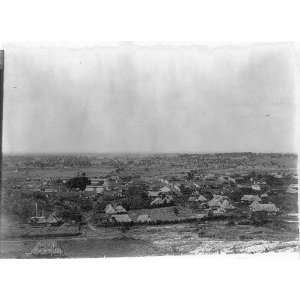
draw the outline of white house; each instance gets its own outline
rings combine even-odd
[[[252,190],[257,191],[261,191],[261,187],[257,184],[254,184],[251,186]]]

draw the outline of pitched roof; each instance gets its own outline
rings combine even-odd
[[[261,211],[270,212],[275,212],[279,211],[275,204],[271,203],[267,204],[262,204],[257,201],[255,201],[250,205],[250,209],[255,212]]]
[[[105,209],[105,213],[108,214],[115,214],[116,212],[116,211],[111,204],[107,204],[109,205],[106,205]]]
[[[126,213],[127,212],[125,208],[121,205],[119,205],[115,207],[115,211],[118,213]]]
[[[221,195],[214,195],[213,200],[212,198],[209,202],[208,200],[208,205],[211,207],[218,207],[225,210],[226,209],[232,209],[235,207],[233,206],[232,206],[228,200],[228,197]]]
[[[116,222],[121,223],[130,223],[132,221],[128,214],[115,214],[117,215],[113,215],[110,217],[116,221]]]
[[[259,185],[255,184],[250,187],[254,190],[260,191],[261,189],[261,187]]]
[[[198,201],[204,202],[207,201],[206,197],[205,197],[202,195],[201,195],[197,198],[197,202]]]
[[[221,206],[221,199],[217,197],[214,197],[214,198],[209,201],[208,200],[208,204],[210,207],[217,206]]]
[[[158,197],[159,195],[159,191],[148,191],[148,196],[151,197]]]
[[[243,198],[242,196],[241,201],[253,202],[254,201],[261,201],[261,198],[257,195],[243,195]]]
[[[171,189],[169,187],[165,186],[161,188],[160,191],[160,192],[164,192],[167,193],[171,191]]]
[[[150,204],[151,205],[157,205],[164,204],[164,200],[162,198],[158,197],[157,198],[153,200]]]
[[[138,222],[150,222],[151,220],[150,216],[146,214],[142,215],[139,215],[137,219]]]
[[[208,200],[202,195],[201,195],[197,197],[193,196],[189,197],[188,201],[201,202],[205,202]]]

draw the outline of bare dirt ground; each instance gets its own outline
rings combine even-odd
[[[229,254],[244,253],[291,252],[299,251],[298,236],[297,231],[298,223],[292,223],[296,230],[288,232],[284,230],[278,231],[266,226],[238,225],[233,226],[227,225],[225,221],[210,221],[202,224],[192,224],[188,223],[154,226],[137,226],[127,229],[115,227],[116,228],[109,228],[88,226],[84,228],[81,236],[75,237],[57,238],[67,257],[110,257],[175,255],[190,254],[196,255],[201,254],[207,254],[224,253]],[[0,241],[0,257],[5,258],[13,257],[16,258],[23,258],[28,257],[26,253],[30,252],[39,239],[13,239]]]
[[[89,223],[83,228],[80,236],[55,238],[64,250],[66,257],[100,257],[133,256],[199,254],[225,253],[229,254],[240,253],[255,253],[295,251],[299,251],[298,240],[298,216],[296,207],[297,195],[283,195],[279,193],[277,196],[272,196],[272,201],[285,212],[273,222],[259,226],[236,224],[232,225],[227,221],[215,221],[149,226],[135,226],[128,228],[112,228],[96,227]],[[138,165],[128,166],[125,173],[140,175],[145,181],[177,175],[181,178],[183,174],[196,167],[193,161],[189,164],[182,162],[178,165],[174,165],[170,161],[162,160],[152,165]],[[65,167],[67,168],[25,169],[15,172],[15,168],[3,169],[3,177],[7,186],[23,183],[27,177],[34,179],[40,179],[52,177],[68,178],[74,176],[79,168]],[[40,238],[21,238],[17,235],[12,238],[0,239],[0,258],[25,258]],[[129,215],[134,221],[140,214],[148,214],[152,220],[174,220],[178,217],[171,208],[161,208],[159,209],[147,209],[130,211]],[[208,171],[217,174],[233,173],[239,171],[264,170],[271,172],[281,168],[268,165],[264,167],[266,157],[260,161],[256,161],[251,168],[247,165],[241,168],[221,169],[212,166]],[[114,166],[103,166],[101,167],[89,167],[83,169],[89,176],[105,176],[116,170]],[[287,170],[295,167],[293,162],[287,163],[283,162],[282,169]],[[181,217],[189,216],[196,213],[186,208]],[[27,225],[19,231],[27,232]],[[270,156],[269,160],[275,159]]]

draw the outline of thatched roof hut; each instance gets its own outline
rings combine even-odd
[[[33,256],[42,257],[60,257],[64,256],[64,252],[56,240],[41,240],[43,241],[38,241],[34,248],[32,249],[31,253]]]

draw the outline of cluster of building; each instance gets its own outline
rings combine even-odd
[[[107,204],[105,208],[105,221],[109,224],[131,224],[133,221],[129,215],[127,211],[122,205],[118,205],[114,206],[111,204]],[[136,223],[149,223],[152,221],[149,215],[147,214],[142,214],[137,217]]]
[[[151,176],[144,171],[143,176],[129,172],[126,166],[133,164],[147,166],[151,163],[161,165],[174,162],[174,156],[167,157],[155,156],[153,157],[122,161],[114,159],[106,159],[102,161],[119,167],[106,175],[89,177],[84,189],[75,189],[71,191],[79,194],[82,200],[90,198],[99,202],[104,201],[105,196],[109,196],[112,200],[105,209],[105,214],[109,223],[129,223],[133,221],[124,207],[129,208],[121,201],[129,197],[128,190],[132,184],[139,180],[145,182],[144,191],[147,198],[144,209],[158,208],[167,206],[186,205],[201,211],[210,213],[216,216],[234,212],[239,209],[246,209],[251,213],[277,214],[280,210],[271,200],[270,194],[275,192],[270,187],[268,179],[270,179],[289,183],[284,185],[284,193],[293,194],[298,194],[298,176],[288,172],[282,172],[262,173],[255,177],[255,172],[240,171],[235,173],[231,172],[208,172],[198,169],[186,170],[179,172],[169,172],[159,177],[155,174]],[[55,196],[61,192],[70,192],[67,183],[70,178],[27,178],[21,182],[15,183],[14,188],[42,193]],[[175,162],[179,164],[194,161],[199,163],[203,161],[214,162],[221,160],[226,164],[233,160],[238,161],[249,161],[248,155],[244,155],[229,157],[217,155],[208,157],[195,155],[180,155],[175,158]],[[142,214],[139,219],[142,222],[150,222],[150,217]],[[239,199],[232,199],[231,195],[238,190],[240,194]],[[47,220],[40,219],[36,222],[51,222]],[[126,172],[120,170],[126,168]],[[52,220],[53,224],[57,221]]]

